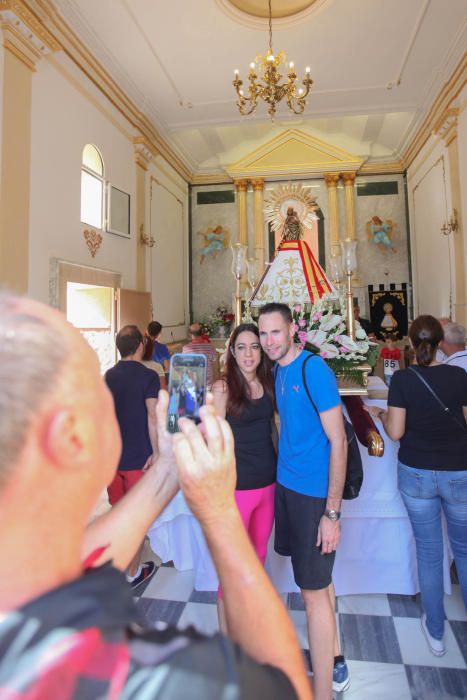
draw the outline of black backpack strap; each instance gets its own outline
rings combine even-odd
[[[443,402],[430,385],[412,365],[408,369],[414,373],[425,386],[435,399],[445,413],[463,430],[467,430],[467,426],[460,423],[457,419],[451,412],[449,408]]]
[[[313,355],[309,354],[305,359],[302,365],[302,381],[308,397],[315,411],[320,418],[319,412],[313,399],[310,392],[306,379],[306,365]]]

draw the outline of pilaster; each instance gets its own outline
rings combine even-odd
[[[247,197],[248,181],[245,179],[234,180],[237,199],[237,206],[238,242],[244,245],[248,246],[248,236],[247,213]]]
[[[330,250],[331,254],[340,254],[339,217],[339,212],[337,191],[337,187],[340,177],[340,173],[325,173],[324,177],[328,190],[328,207],[329,229]]]
[[[147,291],[146,268],[146,264],[147,248],[152,248],[154,244],[154,239],[145,231],[146,223],[146,199],[147,185],[146,174],[149,168],[150,163],[154,154],[152,148],[145,138],[140,136],[133,138],[136,173],[136,223],[137,239],[136,243],[137,247],[136,256],[136,287],[138,291]]]
[[[264,178],[256,178],[251,180],[254,196],[254,245],[255,257],[258,262],[258,269],[262,271],[264,264],[264,227],[263,204]]]

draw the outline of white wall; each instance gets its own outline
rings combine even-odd
[[[31,170],[29,295],[46,302],[49,296],[49,260],[54,257],[84,265],[121,272],[123,287],[134,288],[136,280],[136,242],[134,222],[135,168],[131,133],[114,119],[109,105],[96,94],[88,93],[82,77],[62,58],[63,69],[47,59],[40,61],[33,77]],[[132,196],[132,237],[129,239],[102,231],[103,241],[95,257],[91,257],[83,236],[83,231],[90,227],[80,222],[80,201],[82,149],[87,142],[98,146],[104,160],[105,178]]]
[[[460,113],[458,119],[458,143],[459,165],[460,184],[461,194],[461,210],[463,231],[458,234],[464,236],[464,270],[467,270],[467,86],[465,86],[458,100]],[[464,318],[467,318],[467,308],[464,313]]]

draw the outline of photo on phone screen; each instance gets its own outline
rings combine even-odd
[[[179,353],[172,356],[170,364],[169,387],[168,386],[169,400],[167,426],[170,433],[178,432],[178,417],[187,417],[199,423],[199,409],[205,403],[207,358],[201,354]]]

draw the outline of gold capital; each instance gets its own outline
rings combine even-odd
[[[325,173],[324,176],[325,181],[328,188],[336,188],[340,178],[340,174],[338,173]]]
[[[240,179],[234,181],[235,188],[237,192],[247,192],[248,186],[248,180],[244,179]]]
[[[341,174],[342,177],[344,182],[344,186],[348,187],[352,187],[354,184],[356,177],[356,172],[345,172]]]
[[[251,180],[251,184],[254,192],[259,191],[263,191],[264,189],[264,178],[257,178]]]

